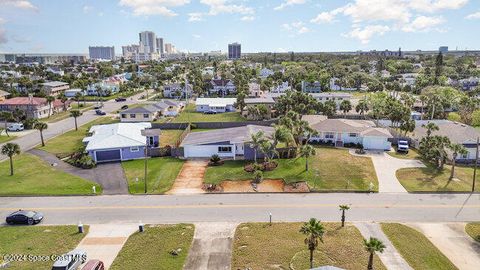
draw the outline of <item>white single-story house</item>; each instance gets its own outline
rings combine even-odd
[[[145,156],[145,147],[158,147],[159,140],[159,136],[143,136],[141,132],[152,127],[150,123],[141,122],[143,123],[119,123],[103,125],[96,125],[91,127],[89,131],[90,135],[82,140],[86,147],[86,151],[96,163],[106,162],[121,161],[144,158]]]
[[[389,151],[391,148],[391,142],[388,140],[393,137],[387,129],[383,128],[378,128],[372,121],[343,119],[326,119],[310,126],[319,133],[318,136],[312,137],[309,141],[318,142],[329,142],[338,147],[342,147],[346,144],[361,144],[367,150],[382,150]]]
[[[64,95],[66,96],[64,97],[70,98],[74,98],[78,92],[79,93],[83,96],[84,95],[84,91],[81,89],[76,88],[72,88],[72,89],[65,90]]]
[[[179,146],[183,147],[184,157],[187,158],[208,158],[215,154],[223,158],[231,158],[242,157],[248,160],[254,159],[255,154],[253,149],[250,145],[252,135],[262,130],[267,138],[274,132],[274,127],[251,125],[238,127],[221,129],[206,131],[189,133]],[[257,158],[261,158],[261,153],[257,152]]]
[[[350,95],[352,94],[345,93],[325,92],[323,93],[311,93],[310,95],[315,98],[315,99],[321,103],[324,103],[328,101],[334,101],[336,104],[338,109],[341,103],[345,100],[346,100],[350,101],[352,96]]]
[[[196,103],[196,111],[199,112],[203,112],[214,111],[217,113],[230,112],[234,112],[235,110],[234,104],[236,103],[236,98],[197,98]]]

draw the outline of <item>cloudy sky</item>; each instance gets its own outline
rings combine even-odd
[[[178,49],[192,52],[218,50],[226,51],[227,43],[237,41],[242,43],[242,50],[246,52],[273,51],[342,51],[380,49],[396,50],[400,47],[405,50],[436,49],[443,44],[453,49],[480,49],[480,0],[475,0],[0,0],[0,52],[86,53],[89,45],[115,45],[117,54],[122,52],[120,46],[138,42],[138,32],[146,30],[154,31],[166,41],[175,44]]]

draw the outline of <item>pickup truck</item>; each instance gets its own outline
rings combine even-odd
[[[397,148],[397,152],[408,153],[409,151],[409,146],[408,141],[403,140],[399,140],[398,143]]]

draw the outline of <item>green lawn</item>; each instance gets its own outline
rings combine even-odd
[[[16,138],[16,136],[12,135],[9,133],[10,136],[2,135],[0,135],[0,144],[10,141]]]
[[[73,225],[71,226],[40,226],[14,226],[0,227],[0,255],[11,254],[27,254],[47,256],[54,255],[62,255],[75,248],[88,231],[88,226],[84,227],[86,233],[82,234],[77,233],[77,227]],[[40,269],[50,269],[54,262],[49,260],[44,262],[12,262],[7,269],[20,269],[25,270],[29,269],[33,270]],[[3,258],[0,257],[0,264]]]
[[[195,112],[195,104],[190,104],[175,118],[174,118],[172,122],[177,123],[200,122],[237,122],[246,121],[246,119],[240,115],[240,112],[232,112],[213,114],[208,115],[200,112]]]
[[[160,158],[149,158],[147,164],[147,191],[151,194],[162,194],[169,190],[173,184],[184,162],[178,158],[166,157]],[[129,189],[130,193],[134,194],[139,193],[144,194],[144,159],[140,160],[137,160],[122,162],[123,168],[128,181]],[[138,183],[135,179],[138,178]]]
[[[309,269],[309,252],[304,242],[305,236],[299,232],[303,223],[273,223],[271,227],[266,223],[245,223],[239,225],[235,233],[232,256],[232,269]],[[366,269],[367,267],[369,254],[364,250],[363,243],[363,238],[357,228],[351,225],[341,228],[339,223],[324,223],[326,231],[323,238],[324,243],[319,243],[318,249],[314,254],[314,267],[329,265],[347,269]],[[374,269],[387,269],[376,255],[374,261]]]
[[[401,159],[420,159],[420,156],[418,152],[414,149],[409,149],[409,151],[407,154],[403,153],[398,153],[395,149],[392,151],[386,153],[390,155],[390,156]]]
[[[130,236],[111,266],[110,270],[135,269],[168,269],[177,270],[183,269],[193,238],[194,230],[194,226],[190,224],[180,224],[176,225],[166,225],[146,226],[143,233],[137,232]],[[171,255],[169,252],[173,250],[180,250],[177,256]]]
[[[161,131],[160,140],[160,147],[164,147],[168,145],[171,146],[175,146],[176,143],[180,136],[184,131],[185,130],[163,130]]]
[[[405,225],[394,223],[385,223],[381,225],[384,232],[388,237],[398,251],[411,267],[415,269],[430,270],[444,270],[457,269],[449,260],[449,259],[438,250],[423,234],[416,230]]]
[[[432,166],[427,164],[427,168],[409,168],[401,169],[396,172],[397,177],[402,185],[410,192],[428,192],[447,191],[466,192],[471,191],[473,178],[473,168],[467,167],[461,167],[457,166],[455,169],[455,179],[449,181],[451,166],[445,165],[444,169],[440,171]],[[480,185],[476,185],[476,191],[480,191]]]
[[[480,242],[480,222],[475,222],[471,223],[468,223],[465,228],[465,230],[467,233],[469,235],[475,240],[479,242]]]
[[[72,130],[67,132],[52,139],[47,141],[45,147],[38,146],[37,148],[48,152],[56,155],[57,157],[62,158],[66,157],[75,152],[82,149],[83,145],[82,140],[86,135],[91,126],[96,125],[103,124],[107,124],[117,122],[119,120],[115,120],[110,117],[100,117],[93,121],[79,127],[78,131]]]
[[[71,108],[69,111],[59,112],[61,113],[56,113],[47,118],[43,119],[43,121],[50,123],[52,123],[60,121],[69,117],[70,117],[70,110],[73,110],[78,109],[82,112],[88,111],[88,110],[92,109],[93,105],[94,104],[88,103],[87,102],[86,106],[83,106],[83,103],[80,103],[80,106],[75,102],[71,104]]]
[[[365,157],[351,156],[347,149],[341,149],[321,147],[316,147],[316,156],[309,159],[309,172],[305,171],[305,158],[289,159],[278,159],[279,165],[275,170],[264,173],[264,179],[284,179],[286,183],[291,183],[301,181],[306,181],[312,190],[368,190],[370,181],[375,185],[375,190],[378,190],[378,182],[371,158]],[[224,180],[244,180],[253,178],[251,174],[244,171],[245,161],[225,161],[225,165],[213,167],[208,167],[206,172],[204,181],[207,183],[219,183]]]
[[[57,170],[49,164],[45,162],[38,157],[27,153],[22,154],[14,157],[14,175],[10,177],[10,168],[8,160],[0,162],[0,195],[6,196],[13,195],[85,195],[92,194],[92,186],[95,185],[98,194],[101,194],[102,190],[101,186],[85,179]]]

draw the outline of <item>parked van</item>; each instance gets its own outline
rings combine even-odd
[[[80,266],[81,265],[86,262],[87,258],[87,255],[85,251],[78,249],[76,249],[71,251],[66,254],[61,255],[53,265],[52,270],[77,270]]]
[[[14,124],[10,124],[7,128],[8,131],[13,131],[11,132],[18,131],[23,131],[24,129],[24,125],[21,123],[12,123]]]
[[[98,260],[90,260],[83,266],[82,270],[103,270],[105,269],[104,264],[102,261]]]

